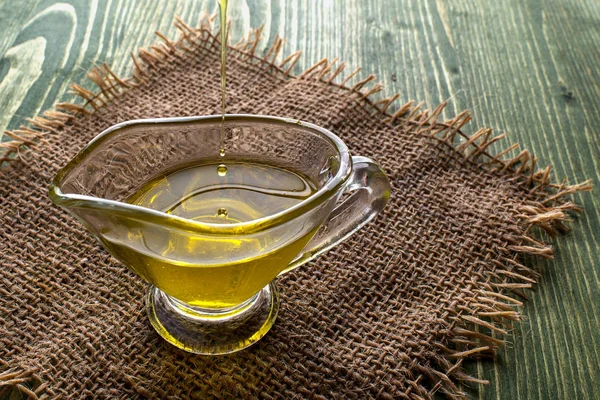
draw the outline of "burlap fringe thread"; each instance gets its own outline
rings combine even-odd
[[[463,399],[467,395],[459,386],[465,383],[485,384],[489,382],[465,374],[461,367],[467,358],[490,357],[505,342],[501,338],[508,334],[511,321],[517,321],[521,318],[516,308],[524,304],[510,295],[528,298],[521,290],[531,288],[536,282],[537,273],[517,261],[519,255],[531,255],[552,258],[552,250],[549,245],[533,237],[530,230],[537,226],[552,236],[567,231],[568,213],[582,211],[579,207],[563,198],[576,192],[591,190],[591,180],[577,185],[567,185],[565,180],[559,184],[550,180],[550,166],[536,171],[536,158],[526,149],[511,157],[505,157],[518,148],[516,143],[495,155],[488,151],[491,145],[503,139],[506,134],[494,135],[491,129],[481,129],[469,137],[461,129],[472,119],[466,110],[446,122],[438,120],[447,103],[441,104],[431,111],[422,109],[423,103],[406,102],[391,114],[389,110],[400,94],[376,101],[370,97],[384,88],[380,83],[373,83],[375,76],[370,75],[351,86],[346,84],[359,73],[360,67],[347,75],[338,83],[346,66],[343,62],[336,67],[337,60],[322,59],[299,75],[297,79],[314,80],[326,83],[358,102],[372,113],[381,115],[385,122],[397,126],[399,130],[410,128],[423,135],[428,135],[453,148],[467,160],[478,163],[489,171],[504,174],[508,179],[526,183],[536,201],[529,201],[519,209],[523,230],[516,231],[500,260],[484,260],[495,264],[498,268],[495,274],[472,282],[473,302],[470,307],[456,307],[448,317],[452,322],[436,345],[439,355],[424,359],[406,360],[415,374],[403,397],[407,399],[431,398],[438,390],[451,399]],[[177,58],[196,57],[205,49],[220,49],[220,43],[214,32],[212,21],[216,17],[203,13],[199,28],[192,28],[177,17],[174,24],[181,35],[174,42],[159,32],[155,33],[162,40],[146,49],[140,49],[136,58],[132,51],[133,66],[130,78],[119,78],[106,63],[91,70],[87,75],[100,89],[96,94],[76,84],[71,84],[72,93],[83,100],[83,104],[57,103],[56,109],[27,120],[32,125],[5,132],[13,141],[0,143],[0,165],[5,166],[13,160],[20,159],[26,162],[28,153],[50,133],[56,133],[73,118],[82,118],[105,106],[131,88],[148,82],[155,71]],[[277,36],[264,57],[255,55],[263,27],[251,30],[239,43],[230,47],[230,56],[247,61],[287,78],[293,78],[291,72],[301,56],[300,50],[292,54],[278,64],[274,63],[282,49],[284,40]],[[35,370],[23,371],[8,370],[0,375],[0,398],[16,389],[25,396],[36,399],[46,397],[43,393],[47,383],[41,381]]]

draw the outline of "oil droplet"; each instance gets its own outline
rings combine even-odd
[[[227,173],[227,169],[226,165],[222,164],[220,164],[217,169],[218,175],[222,177],[224,177]]]
[[[223,149],[220,149],[220,156],[223,157],[225,156],[225,149],[221,148]]]
[[[226,218],[228,215],[228,210],[225,208],[219,208],[217,211],[217,216],[221,218]]]

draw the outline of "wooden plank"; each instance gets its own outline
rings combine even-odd
[[[325,57],[339,57],[351,66],[361,66],[365,74],[375,73],[387,89],[387,95],[400,91],[402,100],[424,100],[431,106],[450,98],[449,115],[468,107],[473,113],[473,129],[484,125],[510,133],[508,143],[519,142],[536,154],[540,165],[553,164],[557,177],[569,177],[571,183],[592,177],[597,187],[600,174],[600,69],[600,3],[595,0],[504,0],[492,2],[485,0],[344,0],[230,0],[231,40],[236,42],[250,28],[265,23],[260,52],[278,35],[286,38],[284,55],[298,49],[304,51],[296,72]],[[65,92],[69,81],[79,81],[94,64],[106,61],[121,75],[130,69],[130,50],[152,43],[155,29],[173,36],[172,19],[177,14],[194,26],[202,10],[217,12],[215,0],[89,0],[24,0],[0,3],[0,108],[0,131],[17,127],[25,118],[36,114],[59,100],[71,99]],[[522,311],[526,320],[515,326],[509,345],[500,351],[497,362],[470,363],[468,370],[492,382],[471,392],[479,398],[599,398],[600,358],[600,288],[600,257],[597,250],[600,232],[600,193],[575,197],[585,208],[584,216],[574,222],[575,232],[556,240],[556,259],[551,262],[533,260],[529,263],[544,273],[539,285]]]
[[[573,181],[598,177],[598,156],[600,152],[598,137],[600,109],[597,100],[598,72],[593,66],[600,58],[599,49],[590,44],[599,40],[598,19],[600,9],[597,2],[532,2],[528,4],[515,1],[480,4],[476,7],[470,2],[453,3],[449,11],[456,17],[447,19],[450,31],[467,33],[469,38],[457,46],[457,54],[461,61],[461,76],[467,97],[464,106],[475,109],[474,124],[498,127],[511,133],[511,140],[519,141],[534,151],[542,164],[552,163],[558,177],[568,176]],[[585,208],[584,217],[575,223],[576,229],[572,235],[557,240],[557,253],[555,262],[532,261],[536,268],[544,272],[535,294],[523,310],[525,321],[515,327],[512,347],[500,352],[501,362],[495,365],[483,364],[478,367],[494,384],[480,392],[482,398],[600,398],[600,392],[594,383],[600,375],[598,350],[600,346],[598,303],[600,299],[598,291],[599,273],[597,251],[599,218],[598,211],[598,194],[575,197]]]

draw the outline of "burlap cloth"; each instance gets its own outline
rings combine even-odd
[[[3,144],[3,168],[0,172],[0,397],[18,393],[31,397],[168,398],[430,398],[435,392],[461,398],[465,392],[464,382],[479,382],[461,371],[463,359],[493,353],[507,331],[506,321],[519,319],[515,293],[534,284],[535,274],[519,260],[523,253],[551,257],[551,249],[529,233],[536,226],[552,234],[563,229],[567,211],[578,209],[563,196],[588,187],[551,184],[547,170],[536,171],[534,159],[525,151],[514,156],[490,154],[488,146],[499,139],[484,129],[467,138],[460,129],[470,119],[466,112],[447,122],[438,121],[443,105],[428,113],[408,104],[397,108],[390,104],[397,96],[374,103],[368,97],[381,88],[369,77],[348,88],[340,67],[323,60],[296,78],[288,74],[300,54],[295,52],[280,65],[272,64],[283,45],[278,38],[264,59],[254,55],[260,32],[255,32],[229,52],[228,111],[294,117],[326,127],[341,137],[354,154],[372,157],[385,169],[394,188],[390,204],[374,222],[322,257],[278,279],[283,307],[271,332],[253,347],[230,356],[206,357],[184,353],[167,344],[152,330],[142,306],[146,283],[106,253],[80,224],[50,202],[46,192],[52,176],[94,136],[114,123],[139,118],[214,114],[219,112],[219,46],[206,19],[199,30],[177,21],[180,36],[140,51],[131,78],[119,79],[106,65],[88,74],[101,90],[96,94],[73,84],[84,103],[61,105],[11,134],[17,140]]]

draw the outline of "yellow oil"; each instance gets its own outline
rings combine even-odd
[[[227,172],[227,166],[224,164],[220,164],[217,168],[217,172],[220,177],[222,177],[226,176]]]
[[[221,127],[220,148],[219,152],[221,157],[225,156],[224,140],[225,132],[226,95],[226,60],[227,38],[226,20],[227,8],[227,0],[219,0],[220,22],[221,50],[221,110],[222,116]]]
[[[272,233],[228,236],[203,235],[159,228],[144,232],[133,227],[128,232],[130,243],[146,243],[147,249],[132,249],[131,244],[111,242],[110,247],[113,252],[152,284],[174,298],[194,306],[211,309],[233,307],[249,299],[278,275],[299,254],[317,229],[284,240]],[[315,192],[314,186],[307,178],[296,173],[273,165],[247,162],[225,162],[226,64],[227,35],[226,22],[227,0],[218,0],[220,12],[221,67],[221,126],[219,156],[214,161],[176,168],[148,182],[126,201],[130,203],[160,211],[194,221],[216,224],[251,223],[256,220],[289,208],[309,197]]]
[[[131,251],[130,247],[111,246],[114,252],[138,273],[166,293],[186,303],[203,308],[221,308],[235,306],[250,298],[271,281],[299,254],[315,231],[305,232],[297,237],[283,239],[270,231],[231,236],[201,235],[158,228],[154,229],[143,238],[131,237],[131,242],[145,242],[153,251]],[[243,162],[229,162],[226,167],[218,162],[209,162],[175,169],[147,183],[129,199],[130,203],[160,211],[194,221],[217,224],[228,224],[252,221],[287,209],[304,200],[315,192],[314,185],[305,177],[286,169],[267,164]],[[138,235],[135,229],[131,229],[128,235]]]

